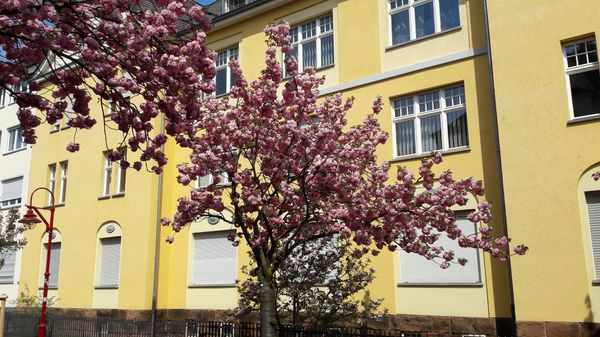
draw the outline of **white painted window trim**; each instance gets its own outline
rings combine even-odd
[[[108,154],[106,151],[104,154],[104,169],[102,191],[102,196],[107,197],[105,196],[110,196],[110,190],[112,178],[112,161],[108,158]]]
[[[57,165],[55,164],[51,164],[48,166],[49,170],[49,179],[48,188],[54,195],[56,184],[56,171]],[[48,205],[51,205],[52,201],[52,198],[50,194],[48,196]]]
[[[327,14],[321,15],[313,19],[302,22],[291,27],[290,34],[295,29],[297,29],[296,37],[296,41],[291,43],[291,47],[297,51],[297,56],[298,72],[302,73],[305,69],[303,57],[303,44],[307,42],[316,41],[315,45],[316,53],[316,64],[314,68],[318,69],[335,65],[335,42],[334,29],[335,25],[332,12]],[[333,36],[333,63],[326,65],[322,65],[322,57],[321,44],[322,39],[329,36]],[[302,26],[314,22],[316,25],[316,31],[315,35],[305,39],[302,36]],[[321,20],[328,17],[331,19],[331,30],[325,32],[321,32]],[[285,60],[286,56],[284,54],[283,59],[283,65],[285,70]]]
[[[16,152],[27,147],[27,145],[24,141],[22,134],[22,130],[20,126],[13,126],[15,127],[8,128],[7,133],[8,134],[7,143],[5,154]],[[11,141],[11,134],[16,131],[19,136],[20,134],[21,143],[21,147],[17,147],[18,142],[18,138],[16,136],[12,142]]]
[[[592,63],[588,63],[584,65],[580,65],[572,67],[568,67],[568,62],[566,52],[567,47],[581,43],[585,43],[594,40],[596,40],[597,54],[600,57],[600,48],[598,48],[598,43],[594,36],[585,39],[578,40],[563,44],[562,49],[562,53],[565,72],[566,86],[569,109],[569,114],[570,120],[574,121],[583,119],[587,119],[591,117],[595,117],[600,116],[600,114],[595,114],[577,117],[574,116],[574,110],[571,92],[571,86],[570,75],[596,70],[600,72],[600,62],[598,61]]]
[[[425,154],[429,154],[431,152],[423,152],[422,148],[421,131],[421,125],[420,120],[427,117],[439,115],[442,134],[442,148],[435,151],[445,152],[469,149],[469,143],[465,146],[450,148],[447,127],[447,114],[454,111],[463,110],[467,113],[466,104],[466,89],[465,92],[465,100],[462,104],[446,107],[445,90],[462,86],[464,90],[464,83],[452,85],[433,90],[420,92],[411,95],[393,98],[390,105],[391,109],[392,127],[393,159],[402,159]],[[397,155],[396,124],[412,119],[414,123],[415,149],[415,153],[403,155],[401,156]],[[439,95],[440,108],[423,112],[419,112],[419,96],[437,91]],[[397,100],[405,99],[413,97],[413,115],[395,117],[394,102]],[[468,122],[467,125],[467,141],[469,141],[468,132]]]
[[[388,45],[391,47],[409,42],[417,39],[421,39],[430,36],[449,30],[456,28],[456,27],[450,28],[446,30],[441,30],[441,17],[439,0],[408,0],[408,4],[397,7],[392,10],[390,0],[385,0],[388,11]],[[416,33],[416,19],[415,8],[428,3],[433,3],[434,31],[432,34],[422,36],[417,38]],[[393,40],[392,17],[394,14],[408,10],[409,16],[409,40],[394,44]],[[459,24],[457,27],[460,27],[460,9],[459,12]],[[459,3],[459,9],[460,7],[460,1]]]
[[[67,177],[68,175],[68,162],[66,161],[62,161],[64,162],[60,162],[61,173],[60,184],[60,191],[58,201],[59,204],[64,204],[66,200]]]
[[[226,53],[226,59],[225,63],[221,65],[217,65],[215,59],[215,68],[216,74],[219,70],[226,69],[226,78],[225,80],[226,88],[224,93],[217,94],[216,89],[218,86],[216,82],[217,78],[215,74],[215,96],[223,96],[229,94],[233,83],[231,82],[232,72],[228,62],[232,59],[240,60],[240,51],[239,44],[236,44],[229,47],[218,50],[216,54],[222,53]]]

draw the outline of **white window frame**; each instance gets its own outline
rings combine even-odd
[[[6,153],[16,152],[27,147],[27,145],[24,141],[22,134],[22,130],[20,126],[14,126],[16,127],[9,128],[8,131],[8,137]],[[16,132],[18,136],[19,137],[16,136],[11,140],[12,137],[14,132]],[[20,144],[22,146],[18,147],[16,147]],[[20,138],[20,142],[18,141]]]
[[[422,148],[421,129],[421,119],[433,116],[440,115],[440,121],[442,137],[442,148],[434,151],[444,152],[465,150],[469,148],[469,138],[468,121],[466,126],[467,140],[467,145],[449,148],[448,125],[447,114],[455,111],[464,110],[468,120],[466,104],[466,91],[462,83],[428,91],[420,92],[407,96],[397,97],[391,100],[393,153],[394,158],[404,158],[431,154],[431,151],[425,153]],[[414,120],[415,152],[411,154],[398,155],[396,128],[396,124],[407,121]],[[439,100],[439,108],[421,112],[419,105],[419,96],[438,92]],[[446,98],[445,93],[446,89],[460,88],[462,86],[464,98],[462,103],[450,106],[446,106]],[[397,101],[412,98],[413,102],[413,113],[403,116],[395,116],[394,102]]]
[[[57,165],[55,164],[51,164],[48,166],[49,172],[49,179],[48,188],[54,195],[56,184],[56,171]],[[48,196],[48,205],[51,205],[52,201],[52,198],[50,194]]]
[[[58,200],[59,204],[64,204],[66,200],[67,177],[68,175],[68,162],[66,161],[62,161],[64,162],[60,162],[61,173],[60,184],[60,191]]]
[[[461,27],[460,18],[460,0],[459,3],[459,22],[458,26],[442,30],[441,27],[441,16],[439,0],[386,0],[388,11],[388,15],[389,45],[392,46],[401,45],[411,41],[424,38],[446,31],[452,30]],[[415,8],[428,3],[433,3],[434,32],[430,34],[418,37],[416,35],[416,19]],[[393,36],[392,17],[393,15],[404,11],[408,11],[409,17],[409,40],[393,44]],[[401,4],[393,9],[391,2],[397,2]]]
[[[22,176],[18,176],[0,181],[0,208],[8,208],[17,207],[21,205],[22,203],[23,187],[24,183],[24,177]],[[21,181],[21,195],[17,198],[13,198],[5,200],[4,199],[4,191],[2,191],[5,182],[18,180],[20,179]]]
[[[117,166],[117,173],[116,194],[119,195],[125,194],[126,182],[126,169],[122,167],[121,167],[120,163],[115,163]],[[122,149],[121,152],[123,159],[126,159],[126,155],[127,155],[126,149]]]
[[[19,93],[24,91],[28,91],[28,86],[27,82],[23,81],[19,82],[21,83],[12,86],[15,93]],[[16,102],[16,100],[15,96],[11,95],[7,92],[7,93],[9,96],[8,100],[8,105],[12,104]]]
[[[7,105],[7,98],[6,100],[7,93],[5,89],[4,88],[0,88],[0,108],[1,108]]]
[[[237,44],[217,51],[217,58],[215,61],[216,72],[215,75],[215,96],[221,96],[229,94],[232,86],[233,86],[232,79],[232,71],[229,65],[229,60],[234,59],[239,60],[240,57],[239,52],[239,45]],[[224,69],[226,70],[226,74],[225,93],[217,93],[216,88],[218,87],[217,82],[217,78],[216,73],[220,70]],[[225,58],[219,58],[219,54],[225,53]]]
[[[240,3],[236,5],[230,5],[230,0],[224,0],[223,3],[223,13],[228,13],[226,12],[232,11],[236,9],[245,6],[257,0],[237,0],[241,2]]]
[[[328,13],[312,19],[302,22],[291,27],[290,32],[292,39],[291,47],[296,50],[298,68],[298,72],[302,73],[306,68],[303,57],[303,44],[308,42],[315,41],[316,57],[316,64],[313,68],[318,69],[335,65],[335,45],[334,22],[332,13]],[[332,51],[333,55],[331,64],[323,65],[322,62],[322,39],[329,36],[333,36],[333,42]],[[316,34],[310,37],[303,38],[302,27],[308,24],[311,24],[314,23],[316,27]],[[322,22],[325,18],[330,20],[331,29],[322,33]],[[284,54],[284,63],[287,56]]]
[[[565,70],[566,87],[569,107],[570,118],[571,120],[586,119],[590,117],[600,116],[600,114],[593,114],[575,117],[574,113],[573,100],[571,92],[571,84],[570,75],[578,74],[596,70],[596,71],[600,72],[600,61],[590,62],[582,65],[578,65],[571,67],[568,66],[567,49],[568,47],[582,43],[586,43],[590,41],[596,41],[596,55],[599,56],[598,41],[593,37],[584,39],[578,40],[563,44],[562,49],[563,59]]]
[[[108,158],[108,152],[104,152],[104,169],[102,191],[102,196],[106,197],[111,195],[110,194],[112,178],[113,165],[112,161]]]

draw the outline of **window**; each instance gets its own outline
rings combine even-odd
[[[56,164],[52,164],[48,166],[49,170],[49,181],[48,188],[52,193],[53,194],[55,193],[56,179]],[[49,206],[52,202],[51,197],[49,194],[48,199],[48,204]]]
[[[435,151],[440,151],[459,148],[465,148],[469,145],[468,140],[465,94],[463,85],[459,85],[429,92],[422,93],[412,96],[398,98],[393,100],[392,104],[395,142],[395,156],[399,157],[414,154],[425,154]]]
[[[209,186],[216,182],[215,181],[213,174],[208,174],[206,175],[198,178],[197,182],[197,186],[201,188],[204,188]],[[231,181],[230,183],[229,177],[227,173],[223,171],[218,171],[218,173],[220,180],[218,184],[215,186],[226,186],[230,185]]]
[[[460,26],[458,0],[388,0],[391,26],[391,44],[395,45],[412,40],[448,30]]]
[[[0,107],[4,107],[6,104],[6,93],[5,89],[0,88]]]
[[[439,238],[434,245],[443,247],[447,250],[453,250],[457,257],[468,259],[466,266],[454,265],[447,269],[441,269],[438,264],[431,261],[420,255],[413,253],[400,252],[401,284],[433,284],[440,283],[473,284],[480,283],[480,274],[479,257],[478,250],[471,248],[464,248],[459,246],[457,242],[448,238],[445,234],[441,234]],[[466,219],[466,214],[457,214],[456,224],[462,231],[464,235],[470,235],[474,234],[476,225]]]
[[[566,70],[567,88],[568,86],[572,115],[573,119],[586,116],[600,114],[600,70],[598,59],[598,54],[596,41],[594,38],[570,44],[564,46],[564,55]]]
[[[232,231],[220,231],[222,232],[198,233],[194,234],[194,261],[192,285],[234,285],[236,280],[237,260],[237,250],[227,238],[231,234],[236,233]]]
[[[61,173],[60,190],[59,199],[59,203],[64,203],[66,199],[67,178],[68,170],[68,162],[65,161],[60,163]]]
[[[333,18],[331,14],[327,15],[294,27],[289,31],[292,39],[292,51],[286,57],[294,57],[298,63],[298,69],[301,73],[308,67],[319,68],[328,66],[334,64],[334,47],[333,24]]]
[[[590,228],[590,234],[594,267],[595,273],[595,280],[600,280],[600,191],[594,191],[590,192],[586,192],[585,194],[587,206],[589,224]]]
[[[226,0],[222,3],[224,4],[223,12],[225,13],[236,9],[250,3],[254,2],[256,0]]]
[[[119,162],[114,162],[108,157],[109,152],[104,152],[104,168],[103,191],[103,196],[109,196],[111,193],[111,187],[113,175],[113,168],[115,164],[116,166],[117,179],[115,195],[121,194],[125,194],[126,176],[126,169],[121,167]],[[123,159],[126,159],[126,150],[122,148],[121,153]]]
[[[19,126],[8,130],[9,134],[9,140],[8,145],[7,152],[15,151],[26,147],[26,145],[23,140],[22,131],[22,130]]]
[[[5,180],[1,182],[1,199],[0,197],[2,207],[9,207],[21,205],[22,191],[23,177],[16,178]]]
[[[215,91],[216,96],[225,94],[229,92],[234,83],[234,78],[231,70],[228,65],[229,59],[238,59],[239,54],[239,50],[237,46],[226,49],[217,52],[216,67],[216,75],[215,79],[216,83],[216,93]]]
[[[52,245],[50,259],[50,272],[48,286],[54,289],[58,288],[59,271],[60,267],[61,246],[61,242],[53,242]],[[48,245],[44,242],[44,256],[42,262],[42,281],[44,278],[43,274],[45,270],[45,266],[47,249]]]
[[[53,131],[57,131],[61,129],[65,129],[70,127],[71,120],[74,112],[73,109],[74,98],[70,95],[69,96],[65,98],[65,103],[66,101],[67,105],[64,111],[64,115],[62,119],[56,121],[56,122],[53,126]]]
[[[0,269],[0,284],[10,284],[14,283],[15,266],[16,258],[16,249],[12,249],[3,254],[4,263]]]
[[[12,87],[14,92],[17,93],[23,92],[28,90],[28,86],[27,82],[24,81]],[[11,104],[15,102],[15,96],[9,94],[8,103]]]
[[[117,287],[119,282],[119,274],[121,242],[121,237],[112,237],[100,239],[101,254],[100,273],[98,286],[103,287]]]

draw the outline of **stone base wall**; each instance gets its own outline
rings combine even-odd
[[[600,323],[574,322],[543,322],[517,321],[517,331],[519,337],[600,337]]]
[[[397,330],[405,332],[416,332],[435,333],[436,337],[455,336],[459,334],[471,334],[475,335],[484,334],[491,337],[504,336],[510,337],[515,336],[513,320],[508,318],[484,318],[414,315],[387,315],[380,321],[367,321],[367,329]],[[59,315],[83,317],[109,317],[114,318],[147,320],[151,318],[151,310],[92,309],[79,309],[51,308],[51,312]],[[229,312],[221,310],[166,309],[157,310],[157,320],[194,320],[207,322],[212,321],[227,321]],[[544,334],[537,334],[537,326],[527,325],[524,331],[529,334],[523,337],[544,337]],[[260,319],[258,313],[252,313],[243,317],[239,322],[259,323]],[[571,335],[564,334],[555,336],[571,337]]]

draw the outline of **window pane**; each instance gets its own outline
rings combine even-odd
[[[321,65],[322,67],[330,65],[334,63],[333,37],[333,35],[328,35],[330,36],[326,36],[321,39]]]
[[[223,69],[219,69],[216,74],[216,95],[226,94],[227,90],[227,70],[228,69],[224,68]]]
[[[307,68],[308,67],[316,67],[316,41],[314,40],[309,42],[305,43],[302,44],[303,60],[303,70]]]
[[[449,148],[453,148],[460,147],[468,145],[468,138],[467,127],[466,110],[459,110],[447,114]]]
[[[573,106],[574,116],[577,117],[600,113],[600,73],[597,69],[591,71],[570,75],[571,94]]]
[[[401,43],[410,40],[410,35],[409,14],[406,10],[392,15],[391,20],[392,18],[392,43],[393,45]]]
[[[460,26],[459,12],[458,5],[458,0],[440,0],[440,11],[441,31]]]
[[[442,149],[442,139],[440,118],[439,114],[435,116],[427,117],[421,119],[421,130],[422,152],[429,152]]]
[[[411,97],[403,99],[398,99],[394,101],[394,107],[395,117],[397,117],[411,115],[414,113],[414,108],[413,99],[414,98]]]
[[[433,3],[428,3],[423,5],[415,7],[415,14],[416,36],[417,38],[433,34],[435,32],[434,19],[433,7]]]
[[[410,154],[414,154],[416,151],[415,141],[414,120],[404,121],[405,122],[396,123],[396,136],[397,156],[401,156]]]

